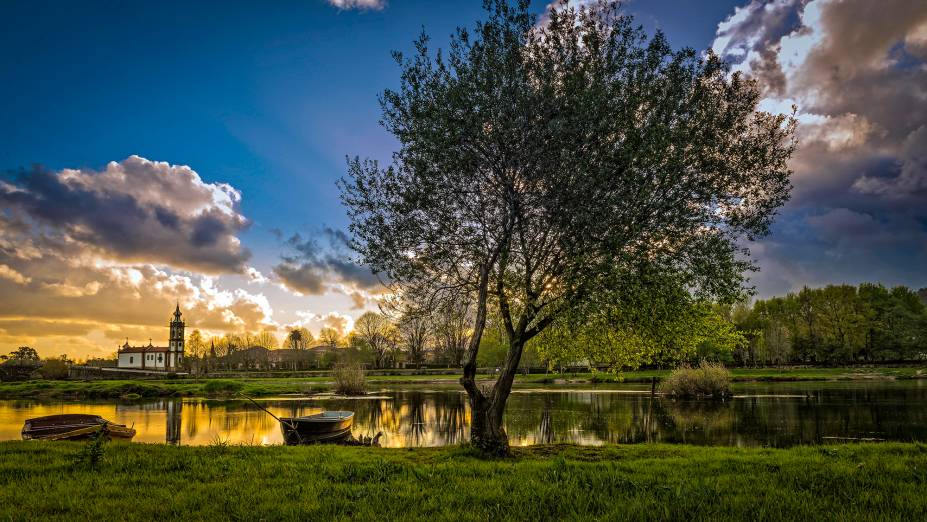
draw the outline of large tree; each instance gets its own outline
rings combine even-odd
[[[431,54],[425,34],[416,41],[414,57],[394,53],[402,71],[398,90],[386,90],[381,97],[382,123],[399,141],[391,165],[384,168],[372,160],[353,159],[340,187],[350,216],[353,245],[362,261],[387,277],[396,292],[430,296],[436,302],[468,298],[475,310],[461,378],[472,408],[471,443],[495,455],[509,452],[502,415],[525,344],[557,320],[580,322],[604,303],[638,332],[659,331],[648,327],[673,309],[704,299],[733,299],[742,293],[745,270],[752,268],[743,241],[766,233],[775,211],[788,197],[793,120],[756,111],[760,93],[755,83],[733,74],[712,54],[701,56],[691,49],[672,50],[661,32],[649,38],[614,1],[603,1],[578,10],[561,1],[539,19],[528,11],[529,1],[486,0],[487,18],[473,30],[457,29],[447,53]],[[490,389],[476,385],[476,358],[490,305],[502,319],[509,349],[497,380]]]

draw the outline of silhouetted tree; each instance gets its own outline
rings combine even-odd
[[[383,169],[375,160],[350,160],[347,178],[341,181],[342,198],[349,211],[354,248],[365,262],[401,292],[427,296],[437,302],[466,296],[475,309],[469,346],[464,356],[462,383],[472,404],[471,442],[493,455],[509,452],[502,414],[526,343],[557,320],[582,319],[607,302],[612,309],[643,302],[651,309],[620,316],[631,325],[649,325],[694,300],[733,300],[743,293],[744,271],[751,268],[740,242],[766,233],[773,215],[788,197],[793,120],[756,111],[760,93],[756,83],[728,73],[727,66],[710,52],[703,58],[691,48],[674,52],[660,32],[649,39],[615,1],[602,1],[577,10],[563,1],[552,7],[542,23],[528,11],[529,1],[486,0],[488,19],[471,31],[458,29],[446,55],[431,55],[426,35],[418,39],[414,57],[395,54],[402,71],[398,90],[386,90],[381,97],[382,121],[400,144],[389,167]],[[490,299],[495,303],[506,333],[507,353],[497,381],[490,390],[476,385],[476,363]]]

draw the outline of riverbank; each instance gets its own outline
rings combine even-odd
[[[39,399],[72,400],[97,399],[132,399],[162,397],[227,397],[242,393],[255,396],[290,395],[309,395],[333,390],[331,377],[317,376],[311,377],[135,380],[46,381],[0,382],[0,399]],[[905,379],[927,379],[927,367],[899,367],[809,368],[788,368],[732,369],[734,382],[788,382],[842,380]],[[650,383],[653,378],[658,380],[668,375],[669,370],[644,370],[617,374],[609,373],[520,374],[516,379],[517,385],[623,383]],[[375,390],[380,386],[416,384],[454,385],[460,377],[456,375],[391,375],[368,377],[369,388]],[[484,379],[491,379],[492,375],[485,375]]]
[[[927,446],[920,444],[868,444],[775,450],[656,445],[588,447],[540,446],[516,449],[513,459],[483,460],[467,448],[397,450],[324,446],[308,447],[211,446],[197,447],[108,443],[97,466],[78,460],[85,443],[4,442],[0,444],[0,518],[56,520],[94,519],[301,520],[446,520],[657,519],[708,520],[917,520],[927,512]]]

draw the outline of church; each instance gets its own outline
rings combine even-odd
[[[168,346],[153,346],[150,340],[148,346],[129,346],[128,341],[118,349],[118,368],[172,371],[180,370],[183,364],[184,350],[184,332],[185,324],[181,317],[179,302],[169,323],[170,333]]]

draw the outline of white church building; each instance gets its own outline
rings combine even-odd
[[[182,368],[184,353],[184,332],[185,324],[181,317],[179,302],[169,324],[170,334],[168,346],[153,346],[150,340],[148,346],[129,346],[128,341],[118,349],[118,368],[175,371]]]

